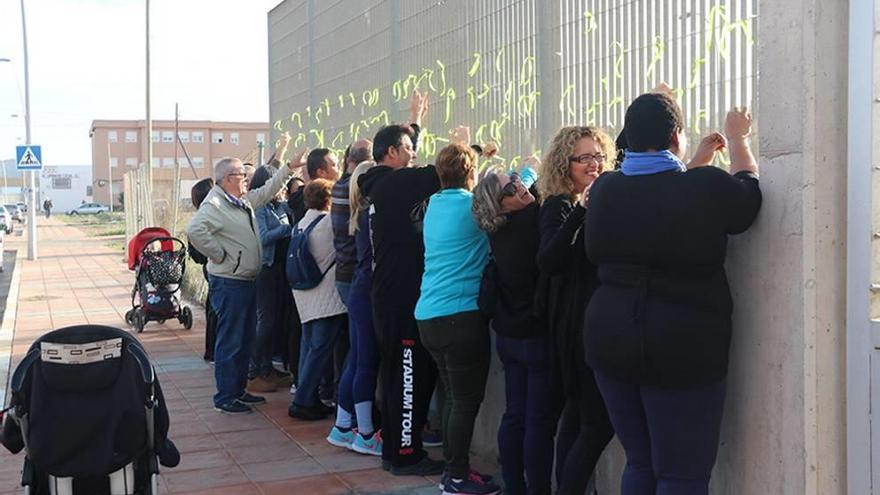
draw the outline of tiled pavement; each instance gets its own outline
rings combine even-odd
[[[301,494],[394,493],[437,494],[436,478],[392,476],[382,470],[378,458],[359,455],[331,446],[324,439],[332,422],[307,423],[287,417],[288,391],[267,394],[268,404],[258,407],[256,415],[226,416],[212,411],[213,376],[211,368],[201,360],[204,338],[204,321],[202,308],[195,308],[196,321],[192,330],[186,331],[175,321],[149,324],[140,336],[157,368],[171,415],[171,437],[183,454],[180,466],[162,471],[161,493],[185,494]],[[86,236],[83,232],[56,219],[39,219],[39,260],[26,260],[26,235],[7,236],[6,272],[0,275],[0,303],[4,313],[0,336],[0,400],[9,374],[35,338],[49,330],[83,322],[126,327],[122,316],[129,309],[133,274],[128,271],[120,253],[106,246],[108,240]],[[20,493],[19,480],[22,459],[0,447],[0,495]]]

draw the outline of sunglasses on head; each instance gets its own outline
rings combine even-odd
[[[520,176],[515,172],[510,175],[510,180],[501,190],[501,197],[512,197],[516,195],[518,189],[518,185],[521,181]]]

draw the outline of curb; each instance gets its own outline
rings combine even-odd
[[[17,255],[9,290],[6,299],[6,307],[0,325],[0,386],[0,406],[5,407],[6,403],[6,396],[10,378],[12,374],[11,365],[11,358],[14,336],[14,332],[17,310],[18,295],[20,286],[23,260],[25,258]]]

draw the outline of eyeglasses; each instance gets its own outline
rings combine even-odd
[[[605,154],[601,153],[593,154],[587,153],[577,156],[569,157],[569,162],[576,162],[580,164],[587,164],[591,162],[598,163],[604,163],[607,157]]]
[[[227,177],[237,177],[246,179],[247,178],[247,174],[244,172],[235,172],[227,174]]]
[[[512,173],[510,176],[510,180],[501,190],[501,195],[502,199],[505,197],[512,197],[516,195],[518,188],[518,184],[521,184],[521,180],[520,176],[516,173]]]

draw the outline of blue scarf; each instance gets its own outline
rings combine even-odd
[[[647,175],[670,171],[675,171],[686,172],[687,168],[684,164],[678,157],[668,150],[664,150],[657,152],[634,152],[627,150],[625,153],[625,158],[621,166],[621,171],[624,175],[629,176]]]

